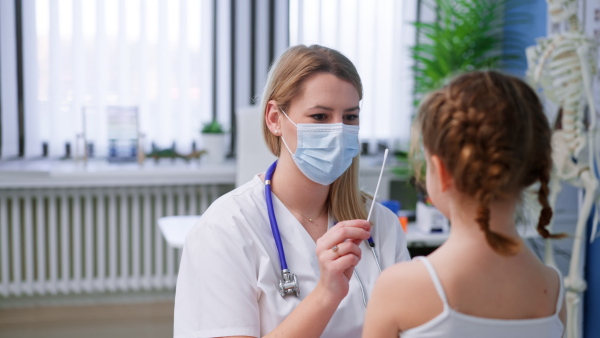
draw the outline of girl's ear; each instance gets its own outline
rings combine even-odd
[[[431,155],[430,162],[433,166],[433,171],[440,184],[440,188],[442,192],[446,191],[453,185],[453,181],[452,177],[441,159],[436,155]]]
[[[265,113],[265,119],[268,129],[276,136],[280,136],[281,134],[280,116],[279,111],[277,104],[274,100],[269,100],[266,106]]]

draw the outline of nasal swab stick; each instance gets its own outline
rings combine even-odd
[[[385,149],[382,166],[381,169],[377,184],[370,209],[367,219],[367,221],[370,221],[370,217],[372,213],[374,207],[378,192],[384,168],[388,154],[388,149]]]

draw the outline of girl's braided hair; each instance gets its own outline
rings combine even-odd
[[[510,238],[493,231],[489,228],[490,212],[489,205],[494,200],[516,195],[525,188],[539,180],[538,199],[542,207],[537,227],[538,232],[545,238],[559,238],[565,235],[551,235],[546,228],[552,216],[552,210],[548,203],[550,173],[552,168],[551,147],[551,131],[541,103],[533,89],[520,79],[493,71],[476,71],[459,76],[442,88],[428,95],[421,104],[416,122],[416,128],[421,134],[423,145],[431,155],[437,155],[446,167],[459,191],[474,196],[479,202],[476,219],[490,246],[497,252],[507,255],[515,253],[519,250],[519,244]]]

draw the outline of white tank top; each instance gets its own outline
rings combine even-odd
[[[403,338],[416,338],[455,337],[468,338],[472,337],[501,338],[509,337],[513,338],[550,337],[562,337],[564,328],[559,316],[564,295],[564,290],[561,273],[556,270],[560,280],[560,289],[555,312],[552,316],[542,318],[509,320],[477,317],[460,313],[452,309],[449,305],[441,283],[432,265],[426,257],[414,257],[423,262],[429,273],[439,296],[443,303],[443,311],[433,319],[417,327],[407,330],[399,335]]]

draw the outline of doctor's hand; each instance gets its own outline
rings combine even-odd
[[[325,289],[332,296],[340,302],[347,294],[349,289],[349,281],[352,276],[355,267],[359,262],[361,258],[361,251],[359,244],[370,237],[370,230],[371,226],[369,222],[365,220],[346,220],[338,223],[327,231],[322,237],[317,240],[316,251],[320,267],[320,279],[317,286]]]

